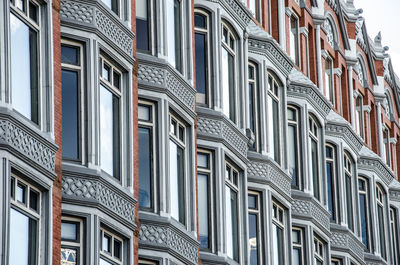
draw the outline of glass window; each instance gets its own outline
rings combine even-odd
[[[167,0],[166,3],[167,29],[168,28],[167,40],[168,54],[168,60],[172,66],[176,68],[178,71],[182,72],[182,47],[181,49],[182,43],[182,34],[181,30],[182,24],[181,20],[182,16],[181,11],[181,0]]]
[[[285,265],[285,245],[286,247],[285,240],[285,220],[286,216],[285,213],[285,209],[277,202],[273,201],[272,214],[272,224],[273,228],[272,235],[273,241],[272,239],[273,247],[273,265]]]
[[[383,129],[383,140],[385,156],[386,163],[390,168],[391,166],[391,158],[390,141],[390,134],[389,130],[385,127]]]
[[[398,217],[396,208],[390,207],[390,221],[392,248],[392,253],[393,257],[392,257],[394,265],[398,265],[399,263],[399,251],[398,232]]]
[[[236,85],[235,78],[236,60],[236,39],[234,34],[228,26],[222,23],[222,30],[223,34],[222,39],[222,93],[223,102],[222,103],[223,113],[228,117],[234,122],[236,122]]]
[[[11,176],[10,194],[13,195],[18,194],[10,197],[11,204],[9,220],[9,264],[38,264],[38,250],[40,249],[39,236],[39,230],[41,219],[40,213],[41,197],[41,193],[33,187],[14,175]]]
[[[230,163],[226,162],[225,173],[225,213],[226,235],[227,253],[228,257],[234,259],[235,261],[239,261],[239,236],[238,238],[239,231],[239,227],[238,223],[239,219],[238,206],[238,198],[239,190],[238,179],[239,171]]]
[[[315,264],[317,265],[321,265],[325,264],[325,245],[319,237],[315,236],[314,237],[314,256]]]
[[[197,157],[197,167],[198,189],[198,207],[199,229],[199,238],[201,247],[207,249],[211,249],[211,237],[212,233],[211,229],[212,225],[211,218],[212,220],[211,205],[212,205],[211,201],[212,192],[210,192],[211,188],[212,176],[212,169],[211,165],[212,159],[212,153],[207,151],[198,150]]]
[[[119,0],[102,0],[104,4],[108,7],[118,16],[120,15],[120,4]]]
[[[101,228],[100,231],[101,244],[100,245],[100,265],[120,265],[124,264],[124,246],[123,248],[124,241],[121,237],[104,228]]]
[[[368,180],[364,178],[360,177],[358,179],[358,186],[360,214],[361,230],[361,236],[365,249],[370,250],[371,250],[370,245],[370,236],[371,238],[370,229],[370,224],[371,226],[370,217],[370,207],[371,207],[369,203],[369,187]]]
[[[258,106],[258,70],[256,65],[250,62],[249,61],[248,68],[248,82],[249,104],[249,127],[254,134],[255,136],[255,140],[253,144],[250,148],[251,149],[255,151],[256,151],[259,145],[258,140],[259,142],[259,133],[258,126],[259,128],[258,119],[258,113],[259,115]]]
[[[361,136],[364,140],[364,135],[363,110],[363,100],[361,95],[356,98],[355,99],[355,126],[357,134]]]
[[[262,247],[263,234],[262,229],[263,225],[261,219],[261,196],[259,192],[249,191],[248,194],[248,224],[249,228],[248,243],[250,251],[250,260],[249,265],[256,265],[263,264],[262,259],[263,248]]]
[[[353,207],[353,186],[352,184],[354,171],[353,164],[354,164],[352,160],[349,155],[346,152],[344,155],[344,164],[345,180],[346,196],[346,200],[347,220],[348,228],[354,232]]]
[[[150,51],[151,35],[151,8],[152,0],[136,0],[136,32],[137,50]]]
[[[293,265],[304,265],[304,239],[304,233],[302,228],[294,227],[293,226],[292,233],[292,242],[293,250],[292,248]]]
[[[386,250],[385,231],[385,223],[384,219],[385,213],[385,194],[382,188],[378,185],[376,188],[377,209],[378,229],[379,240],[380,252],[381,256],[385,261],[387,258]]]
[[[63,115],[62,122],[62,136],[63,146],[62,151],[63,159],[75,160],[77,161],[81,160],[82,155],[81,140],[81,119],[81,104],[82,100],[81,96],[83,93],[81,92],[82,84],[82,75],[83,69],[81,63],[81,46],[75,46],[64,43],[61,47],[62,77],[62,111]]]
[[[299,43],[299,33],[298,18],[294,16],[291,16],[290,19],[290,33],[289,37],[290,47],[290,55],[292,59],[296,64],[296,65],[300,66],[300,62]]]
[[[330,214],[330,220],[336,223],[339,219],[337,215],[339,214],[337,195],[338,197],[338,187],[336,164],[337,165],[336,149],[332,144],[327,144],[325,148],[326,152],[326,163],[327,179],[328,203],[328,207]]]
[[[330,58],[326,58],[325,61],[325,94],[328,100],[334,105],[335,105],[334,96],[335,96],[334,85],[333,64],[333,62]]]
[[[269,151],[273,159],[279,164],[281,164],[280,145],[280,131],[281,133],[280,124],[280,86],[276,78],[269,74],[268,75],[267,108],[269,109],[267,110],[269,130],[268,131],[268,141]]]
[[[154,144],[155,140],[154,135],[155,130],[154,111],[155,106],[151,103],[142,101],[139,101],[138,110],[138,121],[139,125],[138,132],[139,137],[138,141],[140,153],[139,151],[139,205],[141,208],[154,209],[154,193],[153,193],[155,186],[154,159]]]
[[[61,228],[61,265],[75,265],[82,264],[82,257],[81,251],[82,245],[82,232],[81,234],[82,226],[82,222],[80,219],[68,217],[62,217]]]
[[[288,106],[287,110],[288,128],[288,157],[289,171],[292,177],[292,188],[298,189],[302,189],[301,168],[301,164],[299,159],[300,153],[300,142],[299,137],[300,133],[299,118],[299,109],[293,106]]]
[[[40,30],[39,23],[39,7],[31,1],[23,0],[11,2],[10,7],[11,10],[10,15],[10,47],[11,97],[13,108],[36,124],[39,124],[39,77],[40,73],[39,60],[39,34]],[[26,7],[28,2],[30,8]]]
[[[174,117],[170,114],[170,132],[169,157],[170,163],[169,167],[170,183],[171,209],[171,216],[180,222],[185,224],[185,158],[185,133],[186,129],[184,124],[179,121]]]
[[[209,76],[210,78],[210,67],[209,60],[210,56],[209,41],[209,18],[208,14],[200,10],[196,10],[195,15],[195,44],[196,82],[196,86],[197,92],[196,99],[197,103],[209,105],[209,100],[210,94],[209,90],[210,86]]]
[[[121,93],[120,89],[121,79],[121,73],[109,63],[106,63],[105,59],[101,57],[101,63],[103,70],[100,79],[100,144],[101,148],[100,152],[101,160],[101,167],[103,171],[112,176],[118,180],[121,180],[120,176],[121,172],[121,135],[120,131],[121,121],[121,111],[120,107]]]
[[[313,187],[313,193],[314,197],[318,200],[320,200],[321,196],[320,177],[320,168],[319,163],[320,159],[319,142],[320,128],[318,124],[313,117],[309,117],[309,135],[311,155],[311,172]]]

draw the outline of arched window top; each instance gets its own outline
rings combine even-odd
[[[209,26],[208,18],[209,16],[207,12],[201,9],[195,9],[195,15],[194,20],[195,28],[198,29],[202,29],[207,30]]]
[[[344,167],[347,173],[349,173],[351,175],[353,171],[353,167],[354,163],[352,158],[348,152],[344,152]]]
[[[225,21],[223,21],[222,24],[222,43],[223,43],[225,48],[227,48],[230,52],[235,53],[236,51],[236,45],[237,35],[234,31],[232,27]]]
[[[309,131],[311,135],[317,138],[318,138],[319,134],[320,123],[319,125],[319,123],[313,115],[310,115],[309,118]]]
[[[363,176],[359,176],[358,179],[358,187],[359,191],[361,191],[365,193],[369,192],[368,191],[368,179]]]
[[[333,48],[334,46],[335,41],[336,41],[334,28],[333,24],[334,25],[329,15],[327,19],[325,19],[323,26],[324,29],[326,34],[326,39],[330,46]]]
[[[282,85],[282,83],[275,73],[268,71],[268,92],[269,92],[274,95],[278,100],[280,96],[279,90],[280,92],[280,88]]]
[[[378,184],[377,183],[376,190],[376,194],[377,202],[381,204],[382,206],[384,203],[384,198],[385,192],[382,186]]]

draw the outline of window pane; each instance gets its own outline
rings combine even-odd
[[[113,265],[113,264],[101,258],[100,259],[100,264],[98,265]]]
[[[254,134],[255,132],[255,104],[254,100],[255,96],[254,93],[255,93],[254,89],[254,85],[253,83],[249,83],[249,118],[250,128]]]
[[[185,219],[184,198],[184,150],[171,140],[170,141],[170,157],[169,155],[170,163],[170,185],[171,207],[171,216],[182,223],[184,223]]]
[[[111,93],[108,89],[101,85],[100,94],[100,132],[101,140],[101,168],[107,173],[119,179],[119,149],[120,151],[119,142],[119,99]]]
[[[103,236],[102,248],[103,248],[102,250],[106,252],[111,253],[111,237],[105,234]]]
[[[24,204],[26,204],[26,193],[27,187],[21,184],[18,184],[16,188],[16,200]]]
[[[74,265],[78,264],[77,261],[77,251],[76,249],[62,248],[61,249],[61,265]]]
[[[80,64],[79,59],[79,48],[77,47],[73,47],[65,45],[62,45],[61,48],[61,59],[62,63],[72,64],[74,65],[78,65]]]
[[[38,212],[39,210],[39,194],[33,190],[31,188],[29,194],[30,199],[29,197],[30,202],[29,205],[30,203],[30,208],[35,211]]]
[[[176,69],[180,71],[182,71],[182,60],[181,55],[182,57],[181,44],[182,39],[181,28],[181,0],[174,0],[174,12],[175,40],[175,57]]]
[[[198,199],[198,205],[199,213],[198,211],[199,221],[199,236],[201,247],[205,248],[209,248],[209,207],[208,200],[209,196],[208,185],[208,175],[198,173],[198,194],[199,192]]]
[[[38,23],[38,7],[34,4],[31,2],[29,2],[29,17],[34,21],[37,23]]]
[[[150,23],[148,15],[148,8],[149,0],[136,0],[136,25],[137,33],[136,31],[137,48],[141,50],[149,50],[149,29]]]
[[[77,71],[66,70],[62,70],[62,111],[63,115],[62,124],[62,136],[63,146],[62,151],[64,158],[79,160],[79,76]]]
[[[147,121],[151,121],[151,107],[149,106],[139,105],[138,108],[138,119],[140,120]]]
[[[223,96],[222,94],[223,100],[223,111],[225,115],[235,122],[235,89],[234,84],[235,86],[234,79],[234,58],[224,47],[222,50],[222,76]]]
[[[174,67],[176,66],[175,45],[175,30],[174,9],[174,0],[167,0],[166,3],[166,7],[167,25],[168,31],[167,38],[168,58],[168,62]]]
[[[207,154],[202,153],[198,153],[197,156],[197,161],[198,167],[205,168],[209,168],[209,155]]]
[[[226,219],[225,217],[226,225],[226,231],[227,239],[226,237],[227,247],[227,256],[235,260],[238,260],[238,237],[237,232],[238,234],[237,205],[237,196],[236,192],[232,190],[226,185],[225,193],[226,199],[225,204],[226,202]]]
[[[139,151],[139,203],[140,207],[144,207],[149,208],[153,206],[152,199],[152,142],[151,129],[139,127],[139,141],[138,139],[140,153]]]
[[[386,249],[385,236],[384,219],[384,215],[383,208],[380,206],[378,206],[378,222],[379,228],[378,226],[379,232],[379,239],[381,250],[381,255],[385,260],[386,258]]]
[[[312,138],[311,143],[311,156],[312,162],[311,160],[312,165],[311,165],[313,181],[313,193],[315,198],[320,199],[320,190],[319,172],[318,167],[319,169],[318,162],[319,164],[318,153],[318,143],[314,140]]]
[[[61,238],[64,240],[70,240],[74,241],[78,239],[77,236],[77,232],[78,228],[76,223],[64,222],[62,222],[61,227]]]
[[[199,14],[195,14],[195,19],[194,17],[195,22],[193,23],[195,23],[195,27],[202,28],[206,28],[207,26],[206,17],[203,15]]]
[[[360,211],[361,229],[361,233],[362,241],[365,247],[365,248],[369,249],[369,243],[368,224],[368,211],[367,207],[368,207],[367,203],[367,199],[365,194],[360,194],[359,198],[360,200]]]
[[[297,146],[298,142],[297,135],[297,129],[296,125],[289,125],[288,128],[288,148],[289,154],[288,152],[289,164],[289,172],[291,173],[292,177],[292,186],[297,187],[299,187],[299,182],[298,177],[299,179],[298,172],[298,153]]]
[[[353,230],[353,217],[352,192],[351,176],[350,176],[346,174],[346,193],[347,211],[347,217],[348,225],[350,230]]]
[[[274,265],[284,265],[284,247],[283,242],[284,238],[283,236],[283,232],[282,228],[278,227],[277,225],[273,224],[273,255]]]
[[[37,242],[37,223],[35,220],[31,220],[25,215],[11,208],[10,211],[10,227],[9,264],[36,264]]]
[[[11,50],[11,76],[12,98],[13,107],[23,115],[34,122],[38,124],[38,86],[37,39],[37,32],[31,29],[14,15],[10,12]]]
[[[248,208],[251,209],[256,209],[258,208],[257,201],[257,196],[255,195],[248,195]]]
[[[297,248],[293,248],[292,255],[293,253],[293,265],[302,265],[301,256],[301,249]]]
[[[207,101],[207,72],[208,67],[207,56],[207,45],[206,34],[202,33],[197,33],[196,31],[195,36],[195,40],[196,72],[196,87],[198,95],[197,96],[197,101],[200,103],[206,103]]]
[[[334,173],[333,168],[334,170],[333,163],[331,162],[326,162],[327,177],[328,193],[328,207],[330,214],[330,220],[334,220],[336,219],[334,205],[335,201],[334,190]],[[327,150],[329,149],[328,147]]]
[[[257,214],[248,213],[250,214],[248,215],[249,221],[249,238],[250,258],[250,265],[258,265],[258,255],[259,251],[258,240],[258,221]]]
[[[122,242],[121,242],[118,240],[114,240],[114,257],[116,257],[116,258],[121,260],[122,256]]]

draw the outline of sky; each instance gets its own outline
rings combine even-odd
[[[397,75],[400,76],[400,0],[354,0],[354,4],[357,9],[362,8],[364,12],[360,15],[364,17],[368,34],[373,40],[380,30],[382,35],[382,46],[388,46],[389,48],[388,53],[391,57],[394,70]]]

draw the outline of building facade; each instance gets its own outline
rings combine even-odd
[[[393,69],[387,47],[382,46],[380,33],[373,40],[368,36],[366,22],[352,0],[11,0],[0,2],[0,148],[1,165],[0,264],[20,265],[25,264],[178,265],[182,264],[317,265],[400,265],[399,227],[400,223],[400,81]]]

